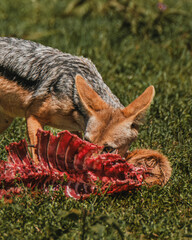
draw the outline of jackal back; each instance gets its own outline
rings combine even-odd
[[[71,100],[75,108],[83,111],[77,92],[75,85],[75,76],[78,74],[85,78],[92,88],[100,95],[103,100],[113,107],[118,108],[122,106],[117,98],[103,81],[101,76],[94,65],[90,60],[83,57],[72,56],[71,54],[64,53],[56,49],[44,46],[38,43],[26,40],[12,38],[0,37],[0,73],[1,79],[0,83],[6,79],[11,84],[17,84],[18,88],[23,89],[23,91],[32,97],[32,99],[38,98],[44,98],[50,94],[55,96],[60,99],[63,98],[67,98]]]

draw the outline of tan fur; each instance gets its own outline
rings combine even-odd
[[[33,100],[32,95],[29,91],[25,90],[20,86],[16,83],[6,79],[0,76],[0,111],[1,115],[7,116],[12,119],[16,117],[26,117],[30,115],[34,115],[45,125],[50,125],[54,127],[68,129],[72,131],[79,130],[77,131],[82,131],[83,127],[77,121],[81,121],[83,126],[84,121],[81,117],[74,109],[72,101],[68,98],[63,98],[62,100],[58,100],[57,97],[51,96],[53,95],[48,95],[44,98],[37,99]]]
[[[40,122],[39,118],[36,117],[32,115],[28,116],[26,120],[27,120],[27,124],[28,134],[30,140],[33,145],[36,145],[37,143],[37,139],[36,134],[38,129],[42,129],[43,128],[43,124]],[[37,164],[38,164],[38,159],[36,154],[35,153],[35,148],[32,147],[31,149],[34,162]]]
[[[80,75],[76,75],[76,86],[81,100],[90,118],[86,130],[85,134],[85,138],[91,142],[101,145],[109,146],[112,148],[118,149],[120,154],[124,155],[129,148],[130,144],[137,138],[138,132],[138,127],[135,125],[139,124],[150,104],[154,96],[155,91],[153,86],[148,87],[142,95],[141,95],[125,108],[121,109],[114,109],[101,99],[99,95],[92,89]]]
[[[16,83],[8,80],[3,77],[0,76],[0,112],[4,113],[4,114],[14,118],[15,116],[24,117],[25,115],[26,108],[29,106],[31,99],[32,96],[30,92],[26,90],[25,90]]]
[[[154,96],[155,92],[155,91],[153,86],[150,86],[136,99],[126,107],[122,110],[122,111],[127,118],[131,117],[133,119],[138,121],[142,120],[142,118],[146,111],[149,107]]]
[[[50,126],[62,129],[66,129],[71,131],[75,131],[77,130],[82,131],[82,127],[77,121],[81,120],[80,118],[81,118],[79,114],[75,111],[71,101],[67,98],[65,98],[59,101],[58,100],[57,98],[49,94],[46,98],[42,99],[35,99],[26,110],[26,116],[28,116],[32,115],[36,116],[43,125],[50,125]],[[83,121],[82,120],[82,125],[83,125]]]
[[[23,89],[23,88],[17,85],[17,83],[9,81],[3,77],[0,76],[0,133],[7,129],[12,122],[15,116],[24,117],[25,115],[25,111],[29,104],[30,104],[31,94],[27,91]]]
[[[108,109],[109,107],[109,105],[101,99],[101,98],[87,83],[80,75],[77,75],[76,78],[76,86],[81,100],[84,106],[87,110],[89,114],[97,114],[95,113],[104,109]]]
[[[145,181],[148,186],[157,185],[159,185],[164,186],[167,182],[169,179],[171,175],[172,169],[168,160],[165,156],[156,151],[147,149],[140,149],[129,153],[126,159],[129,163],[131,163],[136,166],[143,166],[147,168],[147,172],[148,176],[146,177]]]
[[[131,143],[137,136],[138,132],[136,129],[132,131],[130,138],[127,137],[127,134],[129,134],[129,131],[125,132],[125,128],[129,125],[129,118],[126,118],[122,112],[121,109],[117,109],[109,108],[98,112],[95,116],[91,117],[96,119],[94,120],[92,125],[91,123],[88,129],[87,130],[92,133],[90,134],[89,135],[89,141],[92,142],[96,143],[101,146],[103,145],[107,145],[113,147],[114,149],[118,148],[120,154],[124,155],[125,151],[129,148],[128,147]],[[131,125],[131,120],[130,123]]]
[[[132,141],[135,140],[138,134],[137,128],[134,123],[136,123],[148,108],[154,96],[154,89],[151,85],[143,94],[124,109],[116,109],[107,104],[87,83],[80,75],[76,75],[76,87],[81,101],[87,114],[88,121],[77,111],[75,109],[73,101],[64,92],[62,98],[58,98],[52,94],[47,94],[46,96],[33,99],[32,93],[24,89],[15,82],[9,80],[2,77],[0,77],[0,133],[6,129],[11,123],[14,118],[18,116],[26,118],[29,138],[32,145],[35,145],[37,141],[36,134],[38,128],[42,128],[46,125],[52,126],[61,129],[66,129],[72,131],[84,131],[86,139],[96,144],[108,146],[112,148],[118,149],[120,154],[124,155],[128,149]],[[36,156],[33,160],[37,161]]]
[[[49,125],[55,127],[63,129],[67,129],[73,131],[82,131],[84,126],[84,121],[81,116],[78,112],[74,110],[72,102],[69,98],[65,98],[59,101],[56,97],[49,95],[44,98],[32,100],[32,94],[26,90],[25,90],[16,83],[8,80],[0,76],[0,133],[7,129],[15,117],[25,117],[27,121],[27,126],[29,138],[32,145],[36,145],[37,141],[36,134],[38,128],[42,129],[45,125]],[[34,154],[34,148],[32,148],[32,152],[34,157],[35,162],[38,162]]]

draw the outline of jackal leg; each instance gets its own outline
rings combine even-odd
[[[9,127],[13,120],[13,118],[0,111],[0,133],[1,133],[7,129]]]
[[[38,128],[39,129],[43,129],[43,125],[38,118],[32,115],[30,115],[26,117],[27,125],[28,134],[31,145],[32,145],[36,146],[37,142],[37,136],[36,136]],[[33,160],[36,163],[34,164],[38,164],[38,159],[36,154],[35,153],[35,148],[33,147],[31,147],[31,149]]]

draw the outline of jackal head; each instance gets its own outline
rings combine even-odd
[[[118,149],[118,151],[123,157],[133,141],[137,138],[138,134],[138,129],[146,111],[149,107],[151,103],[154,96],[155,91],[153,86],[149,86],[141,95],[126,107],[124,108],[115,109],[106,103],[87,83],[80,75],[76,75],[76,85],[79,96],[81,101],[89,116],[86,128],[84,138],[88,141],[100,145],[104,146],[104,150],[107,152],[111,152],[116,149]]]

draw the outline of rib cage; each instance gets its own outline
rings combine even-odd
[[[99,189],[101,192],[114,193],[122,191],[127,191],[136,188],[142,184],[144,177],[145,169],[142,167],[135,167],[131,164],[127,163],[120,155],[107,153],[108,154],[100,154],[103,148],[82,140],[75,135],[71,134],[67,131],[60,132],[57,136],[53,136],[49,131],[38,130],[37,136],[38,138],[38,143],[36,148],[36,152],[39,160],[39,164],[35,165],[30,156],[28,150],[27,143],[24,139],[17,143],[13,143],[6,147],[8,154],[8,162],[2,161],[0,163],[0,198],[4,197],[8,197],[12,194],[20,194],[23,190],[17,183],[21,183],[25,186],[33,190],[35,189],[48,190],[49,185],[52,185],[54,190],[58,190],[62,187],[67,197],[72,197],[76,199],[87,198],[90,194],[97,193]],[[98,187],[98,180],[100,183],[100,187]]]

